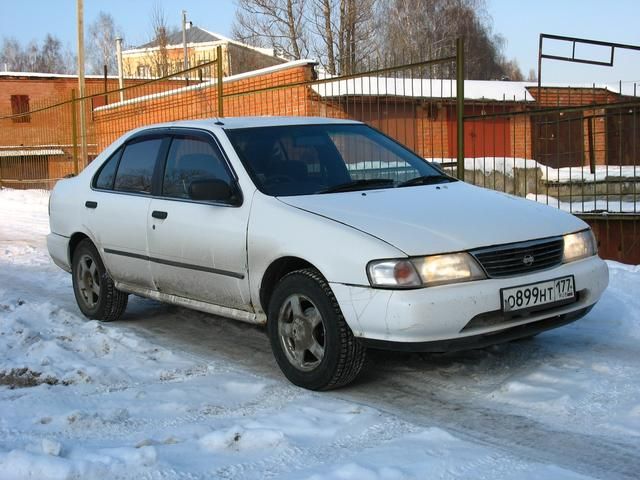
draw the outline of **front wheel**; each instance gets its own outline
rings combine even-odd
[[[73,254],[72,265],[73,289],[78,306],[86,317],[103,321],[111,321],[118,320],[125,311],[128,301],[128,294],[116,289],[113,281],[107,272],[96,248],[90,240],[86,239],[78,244]]]
[[[343,386],[354,380],[365,362],[366,350],[353,335],[342,314],[338,304],[327,282],[317,270],[311,268],[295,271],[283,277],[276,287],[269,305],[268,320],[268,331],[273,352],[279,366],[286,377],[294,384],[312,390],[329,390]]]

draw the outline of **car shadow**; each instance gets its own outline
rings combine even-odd
[[[468,351],[445,353],[404,353],[369,349],[366,363],[359,377],[348,389],[374,385],[386,382],[428,383],[435,388],[450,389],[468,389],[491,391],[514,375],[522,375],[547,361],[552,353],[547,349],[545,339],[548,334],[544,333],[534,338]],[[263,374],[275,379],[283,378],[274,360],[264,327],[245,323],[133,296],[125,316],[117,323],[161,343],[165,348],[182,350],[200,355],[212,363],[219,360],[247,368],[258,374]]]

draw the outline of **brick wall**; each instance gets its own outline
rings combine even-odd
[[[367,122],[412,148],[424,157],[453,158],[456,152],[455,104],[450,98],[441,101],[393,97],[347,96],[319,97],[311,87],[298,84],[314,79],[312,64],[297,64],[289,67],[255,74],[239,75],[224,82],[224,116],[270,115],[313,115],[340,118],[353,118]],[[218,115],[217,85],[195,86],[165,95],[168,90],[184,87],[186,83],[181,79],[150,83],[139,80],[127,80],[127,85],[132,87],[125,93],[125,104],[119,103],[119,94],[112,94],[106,99],[102,95],[95,97],[87,107],[87,139],[90,157],[94,155],[122,134],[140,126],[169,121],[213,117]],[[33,113],[29,123],[15,123],[10,120],[0,120],[0,146],[57,145],[64,150],[64,155],[52,156],[47,163],[52,176],[58,177],[72,171],[72,110],[68,104],[54,109]],[[501,147],[509,157],[534,158],[533,123],[526,109],[539,108],[539,104],[498,104],[489,102],[483,106],[470,102],[467,113],[487,110],[488,115],[498,108],[524,113],[500,119],[501,125],[491,117],[474,121],[475,134],[487,134],[489,139],[477,145],[491,145],[491,132],[498,132],[505,141]],[[11,112],[10,95],[29,95],[31,109],[68,98],[77,84],[74,77],[0,77],[0,115]],[[573,106],[620,100],[616,95],[602,89],[576,89],[544,88],[541,93],[542,105],[555,106],[558,102]],[[584,117],[595,116],[592,124],[594,154],[597,165],[606,163],[606,123],[602,117],[603,111],[593,109],[584,112]],[[583,126],[582,145],[573,148],[584,148],[583,165],[589,165],[588,119],[578,120]],[[92,94],[104,90],[102,78],[88,78],[87,91]],[[466,151],[467,156],[494,155],[494,151]],[[117,89],[117,79],[108,79],[108,89]]]
[[[211,84],[206,86],[184,89],[167,95],[143,96],[128,103],[99,108],[92,113],[95,127],[95,140],[100,150],[128,131],[145,125],[187,119],[196,119],[214,117],[218,115],[217,84]],[[312,110],[311,89],[307,86],[300,86],[285,88],[273,88],[311,80],[313,73],[311,65],[299,65],[291,68],[235,79],[231,78],[223,83],[224,97],[224,116],[275,115],[310,115]]]
[[[531,118],[527,115],[516,115],[510,118],[510,131],[512,138],[512,152],[514,157],[521,158],[532,158],[533,153],[532,140],[532,129]],[[516,110],[523,111],[523,107]]]
[[[598,242],[599,255],[603,258],[614,260],[634,265],[640,264],[640,218],[631,216],[614,218],[604,217],[584,216],[583,219],[590,225],[593,230]]]
[[[428,158],[452,158],[452,152],[450,151],[449,126],[449,121],[455,121],[455,117],[451,120],[451,110],[440,103],[434,102],[427,102],[417,107],[416,111],[417,123],[416,121],[417,139],[416,150],[419,155]]]

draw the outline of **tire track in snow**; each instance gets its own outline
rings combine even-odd
[[[606,478],[636,479],[640,466],[640,450],[634,437],[626,441],[622,437],[614,438],[599,435],[567,431],[540,421],[511,413],[502,405],[490,402],[474,388],[456,392],[457,384],[431,378],[428,373],[403,368],[381,369],[363,378],[351,388],[325,395],[367,405],[396,416],[409,424],[427,427],[437,426],[466,438],[498,448],[508,456],[517,455],[542,463],[550,463],[584,474]],[[263,333],[258,329],[190,311],[163,306],[146,301],[134,301],[127,318],[135,322],[120,322],[105,328],[121,328],[132,331],[169,349],[178,349],[200,359],[202,363],[221,362],[247,367],[254,374],[284,382],[272,358],[268,343]],[[34,273],[33,281],[15,277],[5,270],[0,277],[18,290],[43,292],[48,299],[73,312],[73,299],[70,291],[62,297],[60,287],[48,286],[41,276],[50,274],[45,269],[29,267]],[[254,471],[261,465],[237,467],[238,471]],[[319,448],[304,454],[313,456],[315,451],[323,451]]]
[[[353,385],[342,390],[322,394],[376,408],[409,422],[426,428],[436,426],[468,439],[498,448],[507,455],[518,455],[536,462],[552,464],[587,475],[610,479],[637,479],[640,468],[640,448],[632,437],[628,442],[601,435],[567,431],[534,419],[511,413],[508,407],[487,399],[483,392],[479,395],[477,389],[457,390],[461,385],[435,380],[416,369],[401,368],[397,369],[378,369],[365,375]],[[155,316],[127,326],[150,339],[189,351],[203,360],[209,359],[219,361],[220,357],[269,378],[285,382],[275,364],[265,335],[257,328],[181,309],[174,314],[166,315],[160,309]],[[179,323],[171,323],[175,316],[181,317]],[[454,361],[465,362],[465,356]],[[505,353],[498,352],[496,358]],[[170,329],[166,325],[177,326]]]

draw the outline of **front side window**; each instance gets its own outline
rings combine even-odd
[[[153,172],[158,155],[163,139],[159,137],[132,142],[126,145],[119,163],[113,188],[117,191],[151,194]]]
[[[365,125],[357,124],[323,124],[232,129],[226,130],[227,135],[256,185],[264,193],[275,196],[303,195],[375,188],[405,186],[454,180],[440,172],[414,153],[377,131]]]
[[[230,185],[232,180],[219,149],[209,141],[203,138],[187,136],[180,136],[173,139],[167,158],[163,181],[162,194],[169,197],[187,199],[191,197],[190,190],[192,182],[207,180],[220,180]]]

